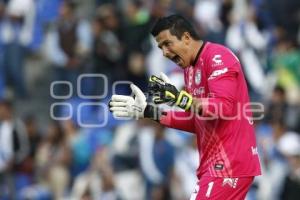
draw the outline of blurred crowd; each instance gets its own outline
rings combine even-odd
[[[197,181],[195,173],[199,161],[194,135],[165,128],[156,123],[146,120],[133,121],[129,120],[122,121],[113,119],[106,106],[111,93],[130,94],[128,83],[133,82],[143,90],[147,91],[147,77],[151,74],[158,74],[162,71],[169,75],[173,83],[178,87],[183,87],[182,71],[173,63],[164,58],[149,33],[156,18],[178,12],[192,22],[203,40],[224,44],[237,54],[242,64],[249,88],[251,101],[264,104],[264,117],[255,121],[258,147],[264,175],[256,178],[246,200],[291,200],[300,198],[300,15],[300,0],[83,0],[0,0],[0,199],[56,199],[147,200],[188,199]]]

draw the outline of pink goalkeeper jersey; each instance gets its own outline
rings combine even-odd
[[[206,42],[202,46],[198,53],[197,58],[193,66],[188,67],[184,70],[185,82],[185,90],[194,96],[200,99],[203,105],[202,115],[197,115],[190,112],[178,111],[169,111],[166,116],[161,118],[160,123],[169,127],[195,133],[197,137],[197,141],[200,159],[200,164],[197,170],[198,179],[202,176],[225,177],[235,177],[256,176],[261,174],[260,164],[257,151],[255,135],[250,107],[247,87],[240,63],[236,56],[228,49],[222,45]]]

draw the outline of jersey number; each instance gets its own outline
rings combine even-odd
[[[214,182],[210,182],[209,184],[208,182],[208,188],[206,193],[206,197],[210,197],[210,196],[212,189],[212,188],[214,184]]]

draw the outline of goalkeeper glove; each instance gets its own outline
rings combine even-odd
[[[153,102],[157,104],[163,103],[167,103],[172,106],[173,105],[175,105],[185,110],[189,110],[192,104],[193,99],[192,96],[185,91],[184,90],[178,91],[176,87],[170,83],[170,81],[168,77],[163,73],[161,73],[159,77],[152,75],[149,80],[148,91],[149,89],[149,94],[153,96]]]
[[[145,95],[143,93],[136,85],[132,84],[130,85],[133,95],[135,96],[117,95],[113,95],[109,103],[110,110],[116,118],[121,117],[140,119],[141,118],[149,118],[155,120],[159,120],[159,112],[157,106],[151,105],[152,104],[147,104]]]

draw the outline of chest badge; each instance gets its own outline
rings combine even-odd
[[[199,70],[197,70],[195,74],[195,84],[198,85],[201,83],[201,71]]]

